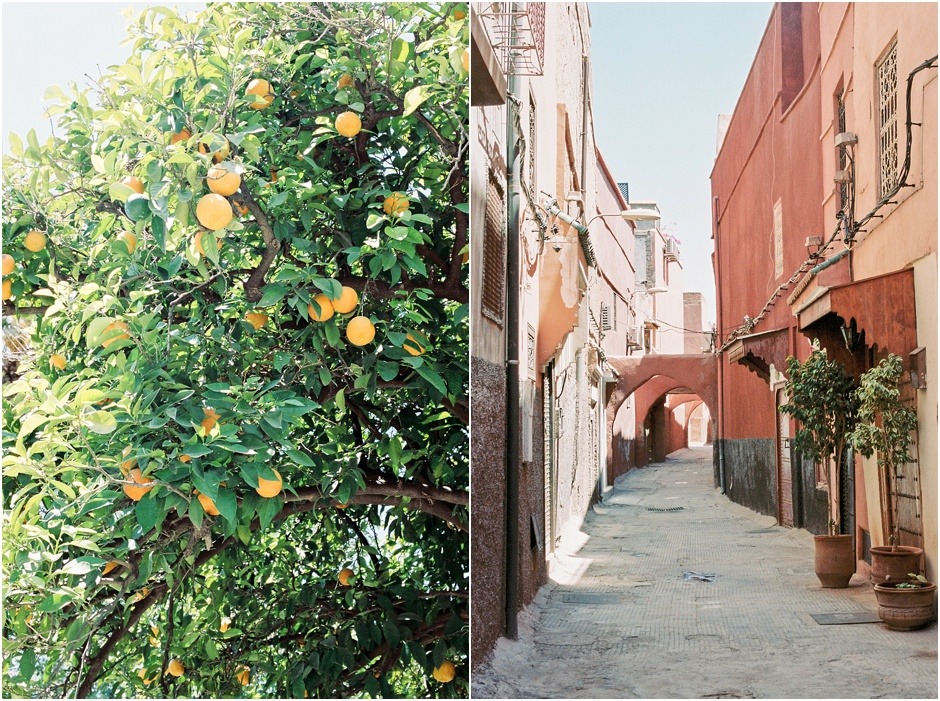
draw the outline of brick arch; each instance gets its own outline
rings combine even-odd
[[[609,363],[617,373],[618,380],[608,395],[606,408],[607,438],[607,473],[611,481],[635,465],[628,455],[646,450],[645,445],[633,445],[628,452],[618,442],[624,442],[623,436],[615,433],[615,420],[624,402],[640,388],[646,388],[637,399],[635,420],[636,432],[632,441],[637,442],[638,433],[652,407],[668,392],[675,389],[685,388],[700,398],[709,409],[711,416],[717,416],[717,356],[702,354],[690,355],[650,355],[637,358],[608,358]]]

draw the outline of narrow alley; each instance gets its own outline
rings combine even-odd
[[[680,450],[664,462],[627,472],[586,519],[578,543],[565,542],[551,580],[519,617],[519,641],[500,639],[490,658],[473,672],[474,698],[882,698],[937,698],[937,624],[915,632],[892,632],[878,622],[822,625],[813,616],[836,613],[839,620],[858,613],[877,619],[877,607],[871,585],[856,573],[848,589],[822,589],[813,572],[813,539],[806,530],[776,527],[774,520],[731,502],[713,487],[711,447]]]

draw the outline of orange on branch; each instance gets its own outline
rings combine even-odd
[[[102,347],[106,348],[117,341],[130,338],[127,325],[123,320],[115,320],[104,329],[103,335],[108,337],[101,342]],[[118,331],[122,333],[113,333]]]
[[[432,672],[433,679],[443,683],[451,682],[454,678],[456,673],[455,666],[449,660],[445,660],[439,667],[435,667]]]
[[[223,138],[223,144],[219,149],[213,152],[213,159],[217,164],[227,158],[230,153],[230,144],[227,138]],[[198,149],[199,153],[205,154],[209,154],[209,145],[206,143],[200,143]]]
[[[207,185],[212,192],[223,196],[228,196],[233,194],[238,191],[241,183],[241,176],[237,171],[235,164],[230,162],[225,162],[212,166],[207,173]]]
[[[411,333],[408,333],[402,346],[404,350],[413,356],[419,356],[424,354],[426,350],[427,339],[420,334],[418,334],[419,338]]]
[[[204,248],[202,244],[202,237],[205,232],[200,231],[195,235],[194,240],[195,248],[200,255],[205,255],[206,253]],[[214,245],[217,252],[221,250],[222,242],[218,239],[214,239],[215,242]]]
[[[132,446],[126,446],[122,452],[122,458],[125,458],[121,463],[120,468],[122,475],[127,476],[131,470],[138,465],[136,458],[132,458],[128,459],[132,451]]]
[[[217,516],[221,514],[214,501],[206,495],[197,491],[197,496],[198,500],[202,506],[205,513],[212,516]]]
[[[234,215],[231,205],[221,194],[212,193],[202,197],[197,204],[196,211],[196,217],[200,224],[211,231],[217,231],[226,227],[231,221]]]
[[[342,568],[338,574],[338,580],[342,586],[349,586],[349,581],[354,573],[352,569],[346,568]]]
[[[137,176],[128,176],[119,181],[123,184],[127,186],[136,193],[140,194],[144,194],[144,186],[142,181]]]
[[[393,192],[383,201],[383,209],[387,215],[401,215],[409,209],[410,205],[410,201],[407,195],[402,192]]]
[[[255,330],[259,330],[267,323],[269,319],[268,315],[260,312],[248,312],[245,317],[245,320],[252,325]]]
[[[350,111],[346,111],[337,116],[335,123],[335,128],[340,135],[350,138],[355,137],[361,131],[362,125],[360,117],[355,113]]]
[[[337,83],[337,87],[341,89],[352,86],[354,84],[354,80],[352,76],[348,74],[344,74],[338,79]]]
[[[470,64],[470,58],[468,50],[464,49],[461,55],[461,64],[464,70],[465,71],[469,72]]]
[[[15,260],[11,255],[7,254],[2,254],[2,276],[5,277],[13,272],[16,266]]]
[[[2,281],[2,286],[0,286],[2,289],[2,294],[0,297],[2,297],[2,301],[6,301],[12,298],[12,280],[6,279]]]
[[[347,286],[343,286],[339,298],[332,300],[332,305],[335,311],[342,314],[352,312],[356,307],[359,301],[358,294],[355,289]]]
[[[188,129],[184,128],[178,132],[174,133],[171,137],[170,142],[171,145],[174,145],[182,141],[188,140],[192,136]]]
[[[271,498],[276,496],[280,493],[283,483],[281,477],[277,471],[273,470],[275,476],[275,480],[270,480],[260,477],[258,479],[258,486],[255,491],[261,496],[265,498]]]
[[[138,501],[153,488],[150,483],[154,482],[154,478],[146,475],[143,476],[139,468],[133,468],[126,477],[134,484],[127,484],[123,486],[124,493],[133,501]]]
[[[135,252],[137,244],[137,238],[135,234],[125,230],[120,233],[117,237],[117,241],[122,241],[125,245],[129,254],[133,254]]]
[[[46,236],[41,232],[37,230],[32,230],[25,235],[24,242],[24,246],[30,251],[35,253],[44,249],[46,245]]]
[[[317,295],[313,298],[313,302],[319,307],[320,311],[316,312],[316,307],[312,304],[308,304],[308,314],[311,320],[319,322],[325,321],[331,318],[334,314],[335,309],[333,303],[327,295],[322,293]]]
[[[354,345],[359,346],[363,346],[369,343],[374,339],[376,331],[374,325],[368,317],[362,316],[356,316],[347,323],[346,333],[347,339]]]
[[[178,677],[182,676],[185,671],[184,667],[181,662],[177,659],[172,659],[168,665],[167,669],[167,673],[173,676]]]
[[[250,684],[250,668],[246,666],[242,666],[236,674],[235,676],[236,680],[243,686]]]
[[[274,99],[274,95],[270,83],[264,79],[253,79],[249,84],[246,90],[246,95],[255,96],[250,105],[253,109],[264,109],[271,105]]]

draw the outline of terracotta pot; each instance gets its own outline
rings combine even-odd
[[[873,584],[910,581],[909,573],[921,574],[921,557],[924,551],[920,548],[909,546],[875,546],[870,549],[871,553],[871,570],[870,579]]]
[[[923,627],[933,619],[933,606],[937,587],[934,583],[921,584],[912,588],[897,588],[897,583],[879,583],[874,586],[875,595],[879,605],[878,614],[887,627],[894,630],[905,631],[914,630]]]
[[[815,573],[824,588],[846,588],[852,576],[856,570],[856,559],[852,535],[841,535],[827,536],[815,535]]]

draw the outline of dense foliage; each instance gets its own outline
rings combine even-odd
[[[862,375],[856,393],[858,404],[858,422],[851,436],[853,447],[866,457],[876,454],[882,483],[893,482],[894,516],[892,526],[891,545],[900,544],[898,509],[899,480],[901,467],[912,459],[909,452],[915,444],[915,432],[917,428],[917,412],[902,399],[900,385],[903,374],[902,358],[894,354],[890,354]]]
[[[834,533],[840,520],[838,512],[839,478],[840,470],[832,467],[840,464],[844,457],[850,434],[857,420],[858,402],[856,397],[854,380],[837,361],[831,359],[815,343],[811,355],[802,363],[792,356],[787,359],[787,377],[786,390],[788,402],[780,407],[781,411],[791,415],[799,422],[794,438],[794,448],[802,456],[822,465],[825,482],[830,493],[829,506],[829,528]]]
[[[130,25],[130,60],[107,70],[90,90],[50,88],[46,93],[56,130],[48,141],[12,138],[3,181],[4,318],[31,321],[30,350],[3,389],[4,694],[34,697],[177,697],[460,696],[466,694],[468,554],[467,302],[467,23],[463,4],[238,4],[214,6],[187,18],[162,8],[147,9]]]

